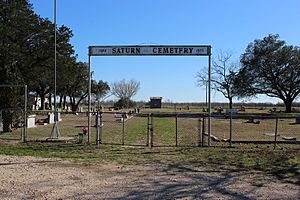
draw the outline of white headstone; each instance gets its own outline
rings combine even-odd
[[[27,119],[27,128],[32,128],[36,127],[35,122],[35,115],[30,115],[32,116],[28,116]]]
[[[54,124],[54,114],[52,113],[48,113],[48,123],[50,124]]]
[[[61,113],[59,112],[58,111],[57,116],[58,121],[62,121],[61,117]]]

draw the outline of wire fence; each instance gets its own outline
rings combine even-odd
[[[300,124],[297,117],[268,116],[246,115],[238,116],[236,115],[232,116],[213,116],[211,122],[212,120],[212,125],[211,140],[212,146],[227,145],[231,146],[234,144],[248,143],[263,144],[284,144],[282,143],[291,144],[299,144],[300,134]]]
[[[20,140],[24,143],[26,140],[26,119],[27,97],[27,85],[0,85],[0,139],[4,138],[8,140]],[[17,134],[13,134],[14,131]],[[11,134],[4,134],[9,133]]]
[[[262,144],[266,143],[274,145],[284,143],[291,144],[299,147],[300,133],[300,126],[299,117],[290,117],[246,115],[221,115],[211,116],[211,126],[210,143],[208,143],[208,116],[197,114],[153,114],[106,112],[91,112],[91,129],[90,142],[98,144],[135,145],[154,147],[165,146],[222,146],[226,147],[244,143],[251,143]],[[27,117],[25,121],[23,109],[0,109],[0,139],[28,141],[49,141],[54,121],[54,114],[51,112],[45,112],[39,111],[27,113]],[[58,127],[61,135],[60,140],[67,142],[72,142],[87,143],[87,125],[87,112],[62,112],[58,114]],[[10,119],[14,116],[14,120]]]

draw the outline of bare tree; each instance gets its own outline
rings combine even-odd
[[[234,82],[237,72],[239,68],[239,64],[231,62],[232,53],[228,52],[224,53],[223,52],[219,52],[217,56],[217,60],[213,59],[212,67],[211,71],[211,75],[212,89],[213,89],[223,94],[224,97],[228,99],[229,103],[229,108],[232,109],[233,102],[233,98],[237,96],[237,95],[235,91]],[[208,75],[206,71],[201,71],[203,72],[198,72],[196,76],[197,77],[197,81],[199,86],[205,86],[207,83],[207,79]]]
[[[132,97],[137,94],[137,93],[140,88],[140,82],[133,79],[126,81],[124,78],[123,80],[115,82],[111,84],[111,92],[114,96],[118,97],[120,102],[124,102],[122,107],[128,107],[129,105],[129,103]]]

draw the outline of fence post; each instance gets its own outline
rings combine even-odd
[[[99,145],[99,112],[97,109],[96,116],[96,145]]]
[[[150,129],[149,125],[150,121],[150,117],[148,113],[147,118],[147,133],[146,146],[150,145],[149,144],[149,135]]]
[[[153,146],[153,130],[154,132],[153,125],[153,114],[150,114],[151,127],[150,130],[150,148],[154,147]]]
[[[99,121],[99,128],[100,126],[99,131],[99,143],[102,144],[102,133],[103,129],[102,131],[103,125],[102,116],[102,112],[100,112]]]
[[[20,141],[25,143],[25,137],[24,132],[25,128],[24,130],[25,126],[24,127],[25,123],[25,117],[24,112],[21,108],[22,122],[21,120],[22,124],[21,126],[22,126],[20,130]]]
[[[148,119],[147,134],[147,146],[150,148],[152,148],[153,142],[153,117],[151,113],[149,113],[148,115]]]
[[[23,142],[25,143],[27,139],[27,99],[28,101],[27,97],[28,93],[27,95],[28,91],[27,90],[27,85],[25,85],[24,88],[24,127],[23,138]]]
[[[277,140],[278,126],[278,117],[276,117],[275,131],[275,137],[274,146],[274,150],[276,147]]]
[[[200,147],[202,143],[202,138],[201,123],[201,119],[199,116],[198,123],[198,131],[199,135],[197,136],[199,136],[198,141],[198,147]]]
[[[176,129],[175,127],[176,134],[175,132],[176,136],[176,148],[178,145],[178,114],[175,114],[175,121]]]
[[[151,113],[149,113],[148,116],[148,125],[147,130],[148,128],[147,137],[147,146],[150,148],[152,148],[153,142],[153,117]]]
[[[232,147],[232,112],[230,112],[230,135],[229,142],[229,146]]]
[[[205,127],[205,117],[203,114],[202,127],[202,140],[201,138],[202,142],[202,147],[204,147],[204,141]]]
[[[123,113],[122,116],[122,145],[124,145],[125,133],[125,117],[126,113]]]

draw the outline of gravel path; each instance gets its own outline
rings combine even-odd
[[[26,157],[6,156],[0,155],[0,199],[22,199],[26,200],[37,199],[144,199],[203,199],[207,198],[220,199],[299,199],[300,193],[300,186],[288,183],[281,182],[273,177],[264,175],[258,172],[253,171],[249,172],[232,172],[220,171],[216,172],[198,167],[169,165],[145,166],[119,166],[111,164],[105,164],[94,166],[90,166],[76,165],[70,162],[57,159],[46,159],[31,157]]]

